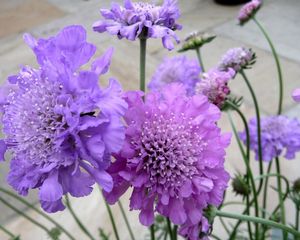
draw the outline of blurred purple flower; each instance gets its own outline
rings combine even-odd
[[[262,3],[261,0],[253,0],[246,4],[240,9],[238,17],[239,23],[242,25],[247,22],[254,16],[261,6]]]
[[[20,195],[27,195],[29,189],[38,188],[41,205],[45,211],[50,212],[60,211],[65,208],[61,201],[64,194],[69,194],[75,197],[81,197],[90,194],[92,190],[92,186],[96,181],[106,191],[111,191],[113,184],[111,176],[105,170],[110,164],[110,154],[120,150],[125,136],[125,130],[120,118],[125,112],[127,105],[121,97],[121,87],[115,80],[111,80],[108,87],[101,89],[98,85],[99,76],[105,73],[108,69],[112,52],[110,48],[104,55],[93,62],[91,70],[79,70],[81,66],[87,63],[97,50],[95,46],[86,42],[86,30],[80,26],[70,26],[65,28],[54,37],[37,40],[27,34],[23,38],[35,53],[41,68],[35,69],[27,66],[22,68],[19,74],[8,78],[8,82],[1,90],[1,102],[3,130],[5,137],[0,143],[1,156],[6,149],[12,153],[10,172],[8,176],[8,182]]]
[[[236,47],[238,48],[234,48],[230,49],[224,54],[218,67],[220,71],[227,71],[231,68],[238,72],[243,69],[247,68],[251,65],[255,63],[255,55],[252,50],[247,48],[241,47]]]
[[[201,69],[199,65],[197,60],[190,60],[184,56],[178,56],[180,57],[165,58],[163,62],[159,65],[151,81],[148,85],[148,88],[153,91],[160,91],[166,84],[178,82],[176,83],[182,83],[185,87],[188,95],[195,95],[195,87],[196,83],[200,81],[200,75]]]
[[[292,98],[295,100],[293,101],[300,102],[300,88],[298,88],[294,90],[292,94]]]
[[[174,31],[183,28],[175,21],[181,16],[177,4],[177,0],[164,0],[163,4],[160,6],[148,3],[140,2],[133,2],[130,0],[124,0],[124,7],[116,3],[113,3],[110,10],[106,9],[101,9],[101,14],[105,20],[100,20],[94,23],[93,26],[94,31],[101,32],[107,32],[113,35],[117,35],[119,39],[125,38],[132,41],[136,40],[138,38],[161,38],[164,47],[170,50],[174,48],[173,39],[179,44],[179,40]]]
[[[290,119],[285,116],[272,116],[270,117],[266,117],[261,119],[261,138],[263,154],[263,160],[268,162],[277,157],[278,157],[285,151],[284,157],[288,159],[294,159],[296,152],[300,151],[300,122],[296,119]],[[254,118],[249,121],[250,141],[250,145],[251,149],[255,151],[256,159],[258,159],[257,129],[256,119]],[[245,144],[246,142],[246,132],[240,133],[240,137]]]
[[[229,180],[229,176],[224,167],[225,148],[230,144],[230,134],[221,134],[220,129],[216,124],[220,117],[220,110],[214,105],[208,102],[207,98],[202,95],[195,95],[187,98],[184,85],[173,83],[163,88],[161,92],[152,92],[147,95],[144,103],[141,92],[128,92],[126,98],[129,108],[125,116],[125,120],[127,124],[125,144],[116,157],[116,161],[111,166],[108,171],[114,178],[114,187],[111,193],[104,193],[108,203],[114,204],[127,189],[132,186],[133,190],[130,200],[130,209],[140,210],[139,220],[142,224],[148,226],[153,224],[155,211],[168,218],[175,224],[187,226],[186,225],[198,224],[203,218],[203,209],[210,205],[218,206],[223,201],[223,194]]]
[[[207,72],[202,75],[201,81],[196,84],[195,90],[196,94],[202,94],[208,97],[209,101],[214,104],[220,108],[222,107],[227,97],[230,93],[230,90],[228,86],[228,82],[235,76],[235,72],[234,70],[230,68],[227,72],[225,71],[221,71],[217,69],[214,68]]]

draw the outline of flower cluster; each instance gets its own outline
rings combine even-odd
[[[229,179],[229,175],[224,169],[225,148],[229,145],[230,135],[226,134],[222,135],[216,123],[220,116],[220,110],[208,101],[207,97],[202,95],[186,96],[184,85],[173,83],[163,88],[161,92],[151,92],[145,98],[144,102],[142,92],[127,92],[126,98],[129,108],[125,116],[125,120],[127,124],[125,144],[120,152],[115,156],[116,160],[111,166],[108,171],[114,179],[114,189],[109,193],[105,192],[106,200],[111,204],[115,203],[126,190],[132,186],[133,190],[130,201],[130,209],[140,210],[140,222],[147,226],[153,224],[155,211],[168,218],[175,224],[182,225],[180,232],[189,239],[198,239],[200,231],[207,231],[208,225],[202,211],[209,205],[217,206],[223,201],[223,194]],[[198,228],[199,224],[203,228]]]
[[[93,29],[98,32],[107,32],[113,35],[117,35],[119,39],[124,38],[134,41],[138,38],[161,38],[163,43],[164,47],[170,50],[174,48],[173,38],[178,44],[179,40],[174,31],[182,28],[176,21],[180,15],[176,0],[164,0],[164,2],[161,6],[153,4],[140,2],[131,2],[131,0],[124,0],[124,7],[114,3],[110,10],[102,8],[101,13],[105,20],[101,20],[94,23]]]
[[[230,68],[227,72],[225,71],[221,71],[217,69],[211,69],[211,70],[203,74],[200,82],[197,83],[195,89],[196,94],[202,94],[208,97],[209,101],[211,102],[220,108],[222,107],[227,97],[230,93],[230,90],[228,86],[228,82],[235,76],[235,71],[231,69]]]
[[[228,50],[223,56],[220,63],[218,68],[223,71],[227,71],[231,68],[235,70],[235,72],[238,72],[243,69],[247,69],[249,66],[254,64],[255,62],[255,55],[251,49],[249,49],[242,47],[236,47],[238,48],[233,48]]]
[[[285,158],[290,159],[295,158],[295,153],[300,151],[300,122],[296,119],[290,119],[285,116],[272,116],[270,117],[266,117],[261,119],[261,132],[262,152],[263,160],[268,162],[277,157],[279,157],[285,150]],[[258,159],[258,154],[257,131],[257,126],[256,119],[252,118],[249,123],[250,141],[250,145],[251,149],[255,151],[256,159]],[[246,132],[241,132],[240,137],[245,144],[246,142]]]
[[[0,143],[1,156],[3,156],[6,150],[12,153],[10,172],[8,176],[8,182],[20,195],[26,195],[29,189],[39,188],[39,199],[44,210],[48,212],[54,212],[65,209],[61,199],[65,193],[77,197],[81,197],[90,194],[92,190],[92,185],[96,182],[106,191],[110,191],[114,185],[111,177],[105,170],[110,164],[111,153],[119,151],[122,146],[125,130],[120,118],[125,112],[127,105],[120,95],[121,91],[120,86],[115,80],[111,80],[109,86],[103,89],[98,86],[98,77],[107,72],[112,54],[111,48],[104,55],[93,62],[90,70],[79,70],[81,66],[87,63],[96,51],[96,47],[86,41],[86,33],[84,28],[80,26],[70,26],[65,28],[54,37],[37,40],[27,33],[24,37],[25,41],[33,50],[40,66],[38,70],[27,66],[22,68],[19,74],[8,78],[8,82],[1,89],[1,106],[3,130],[5,137]]]
[[[180,48],[179,52],[183,52],[189,50],[194,50],[200,48],[204,45],[210,42],[216,37],[215,35],[203,32],[196,31],[189,34],[189,36],[185,39],[181,49]]]
[[[153,91],[158,91],[162,89],[166,84],[177,82],[177,83],[181,83],[185,86],[188,95],[193,95],[195,92],[195,88],[196,84],[200,81],[200,75],[201,69],[197,61],[198,60],[190,60],[184,56],[178,56],[180,57],[167,58],[160,64],[152,78],[151,82],[148,84],[148,88]]]
[[[255,17],[256,12],[258,11],[261,6],[261,0],[253,0],[243,6],[240,10],[238,17],[239,23],[242,25],[249,21],[254,15]]]

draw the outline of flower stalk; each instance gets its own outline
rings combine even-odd
[[[199,47],[195,49],[196,51],[198,60],[201,67],[202,72],[205,72],[205,70],[202,58],[201,53],[200,47]]]
[[[145,92],[145,87],[146,83],[145,79],[146,73],[146,52],[147,38],[143,37],[141,37],[140,40],[140,90],[144,92]]]
[[[0,230],[1,230],[6,234],[13,239],[17,238],[16,237],[15,235],[3,226],[0,224]]]
[[[126,225],[129,232],[130,236],[132,240],[135,240],[135,238],[129,222],[125,212],[122,204],[120,200],[119,199],[118,204],[120,209]]]

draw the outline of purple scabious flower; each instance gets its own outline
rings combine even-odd
[[[251,49],[242,47],[236,47],[238,48],[234,48],[230,49],[224,54],[218,67],[220,71],[228,71],[230,67],[236,71],[234,72],[238,72],[243,69],[246,69],[251,65],[255,63],[255,54]]]
[[[148,83],[148,88],[153,91],[159,91],[167,84],[176,82],[178,83],[182,83],[185,87],[188,95],[195,95],[195,89],[196,83],[200,81],[200,77],[201,69],[197,60],[191,60],[184,56],[178,56],[180,57],[165,58],[163,62],[159,65],[149,84]]]
[[[187,224],[199,224],[203,217],[203,209],[210,205],[218,206],[222,201],[224,191],[230,178],[224,167],[225,148],[230,144],[230,134],[221,134],[221,130],[216,124],[220,117],[220,110],[208,101],[207,97],[202,95],[187,96],[183,84],[172,83],[163,88],[161,92],[150,92],[143,102],[143,92],[127,92],[126,98],[129,108],[124,118],[127,124],[125,145],[116,157],[116,161],[112,164],[108,171],[114,178],[114,189],[109,193],[104,192],[107,202],[113,205],[129,187],[133,188],[130,203],[131,210],[140,210],[139,220],[142,224],[148,226],[153,224],[155,211],[170,219],[174,224],[182,225]]]
[[[28,34],[24,35],[25,42],[33,49],[41,68],[35,69],[27,66],[22,68],[18,75],[10,76],[5,86],[1,88],[1,104],[3,131],[5,136],[0,143],[1,157],[7,149],[12,155],[8,182],[20,195],[27,195],[29,189],[39,188],[39,198],[43,209],[48,212],[56,212],[66,208],[62,203],[62,195],[69,194],[75,197],[81,197],[91,194],[92,186],[96,181],[105,191],[110,191],[113,186],[112,177],[105,171],[111,162],[110,157],[112,152],[118,152],[121,148],[125,135],[125,129],[120,119],[124,114],[128,104],[121,98],[121,87],[115,80],[111,79],[108,88],[99,88],[98,83],[99,76],[107,72],[112,54],[111,48],[104,55],[93,62],[90,70],[79,70],[81,66],[87,63],[96,51],[96,47],[86,41],[86,30],[80,26],[69,26],[60,31],[56,36],[37,40]]]
[[[281,116],[275,116],[265,117],[261,119],[261,129],[262,155],[264,161],[268,162],[275,158],[280,156],[285,151],[284,157],[288,159],[294,159],[296,152],[300,151],[300,122],[296,119],[289,119],[288,117],[280,115]],[[250,145],[251,149],[255,151],[256,159],[258,159],[257,129],[257,124],[255,117],[249,121]],[[240,137],[246,145],[246,132],[240,133]]]
[[[202,94],[208,97],[209,101],[214,104],[220,108],[222,107],[227,97],[230,93],[230,90],[228,86],[228,82],[235,76],[235,72],[232,68],[227,71],[221,71],[217,69],[214,68],[209,71],[203,74],[200,82],[197,83],[195,89],[196,94]]]
[[[124,0],[124,6],[121,6],[116,3],[113,3],[110,10],[106,9],[100,9],[102,15],[105,20],[101,20],[94,23],[93,26],[94,31],[101,32],[107,32],[113,35],[117,35],[119,39],[125,38],[132,41],[136,40],[138,38],[161,38],[164,47],[170,50],[174,49],[173,39],[179,44],[179,40],[174,31],[183,28],[175,21],[181,16],[177,4],[177,0],[165,0],[161,6],[153,4],[141,2],[133,2],[130,0]]]
[[[295,100],[293,101],[300,102],[300,88],[298,88],[294,90],[292,94],[292,98]]]
[[[261,0],[253,0],[246,4],[240,9],[238,17],[239,23],[242,25],[249,21],[256,13],[259,9],[260,8],[262,3]]]

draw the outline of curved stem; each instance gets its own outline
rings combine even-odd
[[[200,48],[196,48],[195,50],[196,50],[198,60],[201,68],[202,72],[206,72],[205,71],[204,65],[202,60]]]
[[[254,91],[248,79],[243,70],[241,70],[240,73],[243,77],[249,90],[253,100],[256,114],[257,128],[257,133],[258,151],[259,167],[260,175],[264,175],[262,155],[261,136],[261,131],[260,116],[260,112],[256,96]],[[257,194],[259,194],[262,188],[263,184],[263,179],[261,179],[257,192]]]
[[[127,218],[126,214],[122,205],[121,201],[118,201],[118,204],[120,209],[126,225],[132,240],[135,240],[135,238],[129,222]]]
[[[155,234],[154,225],[153,223],[150,227],[150,230],[151,240],[155,240]]]
[[[72,216],[79,227],[82,231],[84,233],[92,240],[96,240],[95,239],[87,229],[77,216],[74,211],[70,203],[68,196],[66,194],[65,199],[66,205]]]
[[[282,110],[283,94],[283,80],[281,67],[278,55],[272,42],[270,38],[267,33],[263,27],[257,20],[254,16],[253,19],[253,20],[257,25],[265,37],[271,49],[273,56],[274,57],[277,69],[279,82],[279,102],[277,114],[281,114]]]
[[[115,236],[117,240],[120,240],[118,232],[114,219],[112,212],[110,207],[106,201],[104,201],[108,212],[109,216],[113,229]]]
[[[142,37],[140,39],[140,90],[144,92],[145,92],[145,84],[146,66],[146,47],[147,39]]]
[[[5,233],[10,237],[14,239],[15,237],[16,239],[16,236],[3,226],[0,224],[0,230],[1,230]]]
[[[282,199],[282,193],[281,178],[278,176],[281,174],[279,158],[277,156],[275,160],[276,166],[276,170],[278,175],[277,178],[278,194],[280,206],[281,211],[280,211],[281,221],[284,225],[285,223],[285,210],[284,203]],[[283,230],[283,238],[286,239],[287,239],[287,235]]]
[[[299,232],[294,229],[282,224],[269,220],[252,216],[236,214],[225,212],[218,210],[216,210],[216,214],[217,216],[229,218],[234,219],[238,219],[242,221],[248,221],[256,223],[258,223],[275,228],[277,228],[289,233],[290,233],[299,238],[300,238],[300,232]]]
[[[52,223],[63,232],[72,240],[75,240],[75,237],[74,237],[61,225],[46,214],[24,199],[16,194],[13,193],[8,190],[4,189],[5,188],[0,187],[0,191],[17,200],[31,209]]]
[[[50,233],[51,233],[49,229],[32,218],[26,214],[22,211],[18,209],[1,197],[0,198],[0,202],[1,202],[12,210],[18,214],[22,216],[28,220],[33,224],[37,226],[43,230],[50,236],[51,236]]]
[[[265,179],[264,189],[263,198],[263,209],[266,209],[267,207],[267,200],[268,184],[269,179],[268,175]],[[271,169],[273,161],[271,161],[268,166],[267,173],[267,175],[270,174]],[[265,210],[262,214],[262,217],[265,218],[266,213]]]
[[[168,217],[167,220],[167,226],[170,237],[171,240],[174,240],[172,228],[171,223]]]

